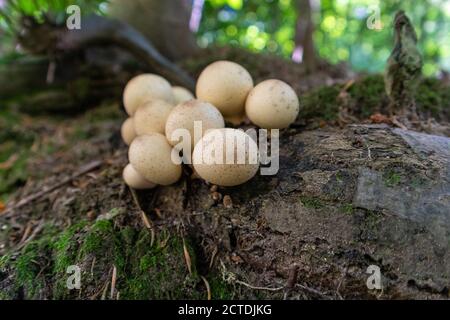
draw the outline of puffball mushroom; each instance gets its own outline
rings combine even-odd
[[[255,141],[247,134],[241,130],[228,128],[222,129],[213,129],[206,133],[200,141],[196,144],[193,154],[193,163],[196,173],[202,178],[210,183],[222,186],[234,186],[242,184],[251,179],[257,172],[259,167],[258,154],[258,148]]]
[[[136,136],[136,132],[134,128],[134,125],[133,120],[130,116],[130,118],[127,118],[123,123],[121,127],[121,134],[122,138],[126,145],[130,145],[130,144]]]
[[[271,129],[280,129],[285,128],[294,122],[298,115],[299,111],[299,103],[297,95],[291,86],[280,80],[272,79],[261,82],[252,89],[247,98],[245,108],[247,116],[252,122],[262,128]]]
[[[123,101],[127,115],[133,116],[140,105],[145,101],[151,99],[159,99],[164,100],[171,104],[175,102],[172,91],[172,88],[169,82],[159,75],[153,74],[141,74],[131,79],[126,86],[123,95]]]
[[[187,89],[183,87],[177,86],[173,86],[172,89],[173,97],[174,95],[175,104],[178,104],[189,100],[194,99],[194,95]]]
[[[138,107],[134,115],[133,120],[135,130],[137,135],[141,135],[156,132],[164,134],[166,121],[173,108],[173,105],[163,100],[148,100]]]
[[[127,164],[123,171],[123,178],[126,184],[130,187],[134,189],[150,189],[156,187],[156,184],[153,183],[147,180],[140,174],[135,170],[131,164]]]
[[[179,180],[182,172],[181,165],[181,159],[177,159],[177,164],[172,159],[172,149],[165,136],[159,133],[152,133],[136,137],[131,144],[128,153],[130,163],[136,170],[140,174],[147,180],[160,185],[169,185],[174,183]]]
[[[166,136],[170,144],[174,146],[183,139],[173,134],[177,129],[187,129],[191,138],[191,151],[206,131],[210,129],[224,128],[225,126],[224,120],[218,109],[209,103],[198,100],[190,100],[176,106],[171,112],[167,119],[165,130]],[[194,121],[199,121],[201,125],[201,133],[199,132],[197,137],[194,133]]]
[[[244,107],[246,98],[253,86],[253,81],[251,76],[247,70],[238,64],[230,61],[216,61],[205,68],[199,76],[196,87],[196,95],[198,99],[208,102],[217,107],[224,117],[242,115],[244,112]]]

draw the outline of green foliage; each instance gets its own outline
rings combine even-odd
[[[404,9],[411,19],[419,35],[419,47],[424,56],[424,74],[428,76],[437,74],[440,69],[450,70],[450,45],[447,40],[450,23],[450,4],[447,0],[394,1],[344,0],[335,1],[323,0],[313,8],[313,22],[315,26],[313,37],[317,51],[321,57],[333,63],[346,61],[357,71],[381,72],[392,48],[393,40],[392,22],[396,10]],[[291,56],[295,47],[294,37],[298,13],[296,0],[205,0],[200,28],[198,32],[198,42],[200,46],[221,45],[241,46],[255,52],[268,52],[287,57]],[[103,0],[38,0],[34,1],[24,0],[12,0],[2,11],[0,18],[0,30],[11,36],[20,15],[25,14],[34,16],[40,22],[46,13],[51,12],[56,21],[63,22],[67,15],[65,9],[72,4],[80,5],[82,14],[96,13],[107,14],[107,1]],[[368,29],[367,22],[370,17],[375,16],[379,11],[380,30]],[[8,52],[4,47],[15,48],[10,39],[3,42],[0,52],[0,56]]]
[[[444,0],[400,1],[402,0],[375,2],[366,0],[344,1],[323,0],[319,6],[313,8],[313,21],[315,26],[314,41],[320,56],[333,63],[347,61],[356,70],[374,72],[382,71],[392,48],[393,38],[392,23],[395,12],[402,9],[410,16],[419,35],[419,46],[425,58],[424,74],[429,76],[437,73],[440,68],[450,70],[450,47],[447,38],[450,27],[450,4]],[[203,19],[199,32],[199,42],[203,47],[212,44],[242,46],[254,51],[267,51],[289,57],[294,49],[294,38],[297,13],[295,0],[269,0],[265,1],[249,0],[234,1],[216,0],[206,0]],[[368,29],[367,22],[368,18],[376,14],[377,9],[380,14],[381,30]]]
[[[232,45],[241,46],[256,52],[265,51],[281,54],[288,57],[292,52],[294,48],[294,41],[296,14],[291,0],[271,1],[239,0],[211,0],[205,2],[202,22],[199,31],[199,44],[204,47],[214,43],[218,45]]]

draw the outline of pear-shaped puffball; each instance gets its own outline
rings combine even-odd
[[[248,94],[253,87],[253,81],[251,76],[247,70],[238,64],[230,61],[218,61],[209,65],[203,70],[198,79],[196,87],[196,95],[198,99],[208,102],[217,107],[224,117],[244,114],[245,101]]]
[[[173,86],[172,89],[173,95],[175,100],[175,104],[178,104],[189,100],[194,99],[194,95],[187,89],[183,87],[179,86]]]
[[[149,181],[144,178],[133,168],[131,164],[127,164],[123,171],[123,178],[126,184],[130,187],[134,189],[150,189],[156,187],[156,184],[153,183]]]
[[[173,108],[173,105],[163,100],[149,100],[145,102],[137,109],[133,118],[134,127],[137,135],[141,135],[156,132],[164,134],[165,130],[166,121]]]
[[[191,138],[191,152],[195,145],[202,136],[210,129],[224,128],[225,125],[223,117],[216,107],[209,103],[198,100],[190,100],[176,106],[171,112],[167,119],[166,126],[166,136],[170,144],[174,146],[183,140],[173,132],[178,129],[186,129]],[[200,127],[196,135],[194,131],[195,121]]]
[[[280,80],[271,79],[259,83],[248,95],[245,108],[247,116],[250,120],[252,122],[262,128],[269,129],[279,129],[286,128],[296,120],[299,112],[299,101],[297,95],[291,86]]]
[[[147,180],[162,185],[169,185],[175,183],[180,177],[182,172],[181,165],[181,159],[177,158],[175,163],[173,158],[171,145],[168,142],[165,136],[159,133],[151,133],[136,137],[131,144],[128,153],[130,163],[136,170],[140,174]]]
[[[121,134],[122,138],[126,145],[130,145],[130,144],[135,137],[136,137],[136,133],[134,127],[133,120],[130,116],[130,118],[127,118],[123,123],[121,127]]]
[[[227,128],[222,129],[214,129],[205,134],[201,140],[195,146],[192,158],[195,171],[200,177],[210,183],[222,186],[234,186],[245,183],[253,177],[257,172],[259,167],[258,154],[258,148],[255,141],[247,134],[242,130]]]
[[[174,104],[174,99],[170,83],[161,76],[154,74],[141,74],[131,79],[126,86],[123,95],[123,102],[127,113],[131,116],[133,116],[138,107],[144,102],[150,99],[159,99],[164,100],[171,104]]]

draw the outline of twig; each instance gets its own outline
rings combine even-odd
[[[400,122],[399,122],[395,116],[394,115],[391,119],[391,122],[396,126],[402,129],[403,130],[407,130],[407,127]]]
[[[216,245],[212,253],[212,254],[209,265],[209,269],[212,269],[213,263],[214,265],[214,260],[218,252],[218,246]]]
[[[346,267],[340,280],[337,287],[336,292],[338,296],[341,299],[339,300],[343,300],[343,298],[339,291],[340,291],[341,286],[347,274],[348,267]]]
[[[323,293],[313,288],[308,287],[304,285],[298,284],[294,285],[306,291],[317,295],[320,296],[325,299],[328,299],[329,297]]]
[[[43,229],[44,225],[43,221],[41,221],[39,225],[35,228],[31,235],[23,241],[19,243],[15,249],[15,250],[19,250],[25,246],[28,242],[34,239],[39,232]]]
[[[3,215],[8,215],[15,211],[15,210],[24,206],[43,197],[48,194],[58,189],[77,178],[99,167],[103,164],[103,160],[96,160],[82,167],[75,173],[69,177],[64,179],[58,183],[48,188],[46,188],[34,194],[28,196],[22,199],[4,212]]]
[[[129,188],[130,192],[131,192],[132,198],[141,215],[141,218],[144,225],[150,232],[151,236],[150,246],[152,247],[154,243],[155,238],[155,234],[153,222],[148,218],[146,214],[143,210],[140,204],[135,190],[131,188]]]
[[[105,300],[106,299],[107,291],[109,285],[109,281],[107,281],[105,287],[104,285],[104,289],[101,296],[101,300]]]
[[[205,277],[200,275],[201,278],[205,284],[207,291],[207,300],[211,300],[212,298],[210,286],[206,278]]]
[[[183,250],[186,263],[190,276],[192,273],[192,260],[191,260],[189,252],[186,246],[184,237],[182,238],[183,244]]]
[[[297,281],[298,275],[298,270],[299,268],[297,264],[293,264],[289,272],[289,274],[287,282],[285,289],[284,298],[286,300],[290,292],[291,292],[295,285]]]
[[[23,243],[28,237],[30,234],[32,229],[32,225],[31,221],[29,221],[26,226],[25,231],[23,233],[21,240],[20,239],[19,243]]]
[[[236,283],[243,285],[251,289],[258,290],[276,291],[279,291],[284,289],[285,288],[284,286],[282,287],[273,288],[267,287],[262,287],[254,286],[239,280],[235,280]]]
[[[117,269],[115,265],[113,265],[112,277],[111,282],[110,299],[112,300],[114,299],[114,295],[116,283],[117,275]]]

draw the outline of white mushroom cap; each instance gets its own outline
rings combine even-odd
[[[149,181],[144,178],[135,170],[131,164],[127,164],[123,171],[123,178],[126,184],[130,187],[134,189],[150,189],[156,187],[156,184],[153,183]]]
[[[172,92],[175,100],[175,104],[178,104],[189,100],[194,99],[194,95],[187,89],[183,87],[179,86],[173,86],[172,88]]]
[[[193,162],[194,168],[198,175],[205,180],[211,183],[222,186],[235,186],[246,182],[252,178],[257,172],[259,167],[258,154],[258,148],[255,141],[247,134],[241,130],[228,128],[222,129],[214,129],[205,134],[203,138],[196,144],[193,154]]]
[[[138,107],[134,115],[133,120],[135,130],[137,135],[141,135],[156,132],[164,134],[165,130],[165,126],[167,118],[172,110],[174,106],[163,100],[148,100]]]
[[[248,94],[253,87],[253,81],[251,76],[246,69],[236,63],[228,61],[218,61],[209,65],[203,70],[198,79],[196,89],[196,95],[198,99],[209,102],[218,108],[224,117],[241,114],[245,111],[244,110],[245,101]]]
[[[176,137],[172,137],[172,135],[176,129],[186,129],[189,131],[191,139],[191,151],[195,145],[206,132],[208,129],[224,128],[225,125],[223,117],[216,107],[209,103],[198,100],[190,100],[176,106],[169,115],[167,119],[165,130],[167,139],[168,139],[169,143],[175,146],[179,142],[181,142],[181,138]],[[201,136],[200,133],[196,137],[194,133],[194,121],[201,121]]]
[[[131,79],[126,86],[123,95],[123,102],[127,113],[132,116],[140,105],[145,101],[151,99],[159,99],[164,100],[174,105],[174,98],[172,92],[172,88],[169,82],[159,75],[153,74],[141,74]]]
[[[250,93],[247,98],[245,108],[248,118],[255,124],[262,128],[271,129],[279,129],[286,128],[296,120],[299,112],[299,103],[297,95],[291,86],[280,80],[271,79],[259,83]]]
[[[130,146],[128,155],[131,165],[147,180],[162,185],[169,185],[174,183],[179,180],[182,172],[181,165],[181,160],[177,158],[178,164],[174,163],[172,160],[172,148],[165,137],[165,136],[159,133],[152,133],[140,136],[139,136],[134,139]]]
[[[127,118],[123,123],[121,127],[121,134],[122,138],[125,143],[125,144],[130,145],[130,144],[136,136],[136,132],[134,128],[133,120],[130,116],[130,118]]]

